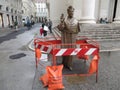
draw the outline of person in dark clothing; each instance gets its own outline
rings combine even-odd
[[[31,23],[30,20],[27,20],[27,27],[29,31],[31,27]]]
[[[51,34],[52,32],[52,22],[49,18],[49,23],[48,27],[50,31]]]
[[[42,27],[43,31],[41,29],[40,33],[44,34],[42,35],[45,36],[47,35],[47,33],[44,29],[45,23],[42,23]]]
[[[47,36],[47,33],[49,29],[48,30],[48,26],[45,25],[44,28],[44,36]]]

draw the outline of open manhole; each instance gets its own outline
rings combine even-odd
[[[9,56],[10,59],[18,59],[26,56],[27,55],[23,53],[19,53],[14,55]]]

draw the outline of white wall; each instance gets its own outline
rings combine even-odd
[[[59,22],[61,14],[64,13],[65,17],[67,13],[67,7],[73,2],[69,2],[69,0],[50,0],[50,18],[53,22],[53,26],[56,26]]]
[[[76,17],[76,19],[80,19],[81,18],[82,6],[82,0],[73,0],[73,6],[75,9],[74,13],[74,17]]]
[[[100,13],[100,19],[101,17],[104,18],[108,17],[109,4],[109,0],[101,0]]]

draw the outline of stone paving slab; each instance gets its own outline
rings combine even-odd
[[[120,57],[120,51],[115,51],[117,52],[106,52],[100,53],[99,69],[98,82],[96,83],[95,79],[95,75],[93,75],[88,77],[82,76],[84,77],[78,76],[63,76],[63,84],[65,87],[65,89],[63,90],[120,90],[120,85],[119,87],[120,79],[120,69],[119,71],[120,65],[118,57],[119,59]],[[45,68],[42,68],[39,63],[39,66],[37,70],[36,68],[36,73],[33,86],[33,90],[47,90],[47,88],[43,88],[42,82],[40,80],[39,82],[39,77],[45,73]],[[73,63],[77,65],[74,66],[80,66],[85,64],[81,61],[77,61],[80,63]],[[50,62],[44,62],[44,65],[50,65]],[[74,68],[73,71],[70,72],[74,72]],[[83,69],[84,71],[84,68]]]
[[[116,41],[104,41],[100,42],[100,52],[115,51],[116,51],[120,50],[120,41],[118,40],[114,40]]]

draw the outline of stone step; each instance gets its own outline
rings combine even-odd
[[[79,27],[81,27],[81,33],[80,31],[79,36],[85,36],[89,38],[91,38],[97,40],[111,40],[118,39],[119,41],[120,37],[120,24],[83,24]]]
[[[77,35],[81,36],[85,36],[89,38],[94,39],[98,41],[105,40],[120,40],[120,24],[84,24],[86,25],[81,25],[81,32]],[[54,30],[56,34],[56,36],[57,36],[61,37],[61,33],[55,26]]]
[[[61,34],[57,28],[55,27],[51,30],[54,32],[52,32],[54,36],[56,39],[56,40],[60,40],[61,36]]]
[[[103,31],[110,32],[108,31],[115,32],[120,32],[120,29],[87,29],[83,30],[80,31],[84,32],[92,32],[90,31],[95,32],[97,31],[98,32],[105,32]]]

